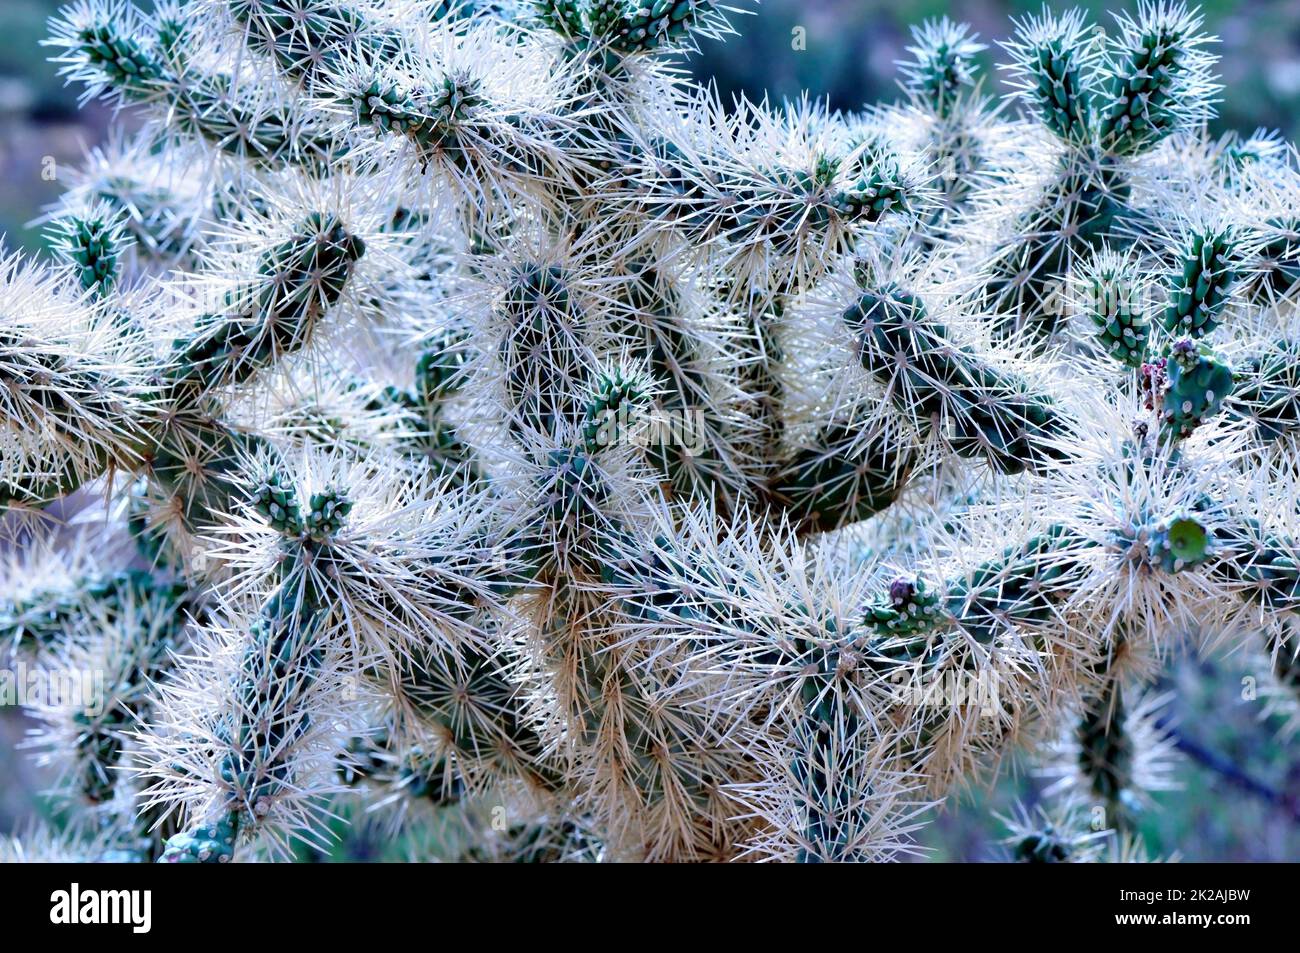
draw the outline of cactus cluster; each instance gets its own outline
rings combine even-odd
[[[947,19],[916,29],[899,101],[836,114],[814,103],[726,102],[682,73],[679,58],[730,32],[728,7],[705,0],[521,0],[511,3],[356,0],[169,0],[147,14],[125,0],[78,0],[55,19],[49,45],[67,78],[138,118],[88,158],[48,217],[53,261],[0,263],[0,502],[6,539],[0,622],[5,648],[46,674],[106,671],[99,705],[51,700],[33,708],[74,820],[11,853],[215,863],[325,851],[347,817],[424,860],[884,861],[916,849],[913,835],[956,789],[1022,756],[1058,773],[1053,804],[1009,817],[1008,855],[1031,862],[1141,858],[1138,819],[1167,784],[1171,749],[1150,684],[1177,653],[1247,649],[1274,683],[1270,710],[1298,710],[1295,613],[1299,610],[1300,161],[1275,138],[1208,137],[1218,88],[1200,15],[1176,3],[1143,1],[1106,30],[1077,13],[1027,17],[1004,43],[1010,102],[998,104],[981,81],[977,36]]]

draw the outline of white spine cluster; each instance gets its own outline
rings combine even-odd
[[[1131,816],[1165,780],[1163,724],[1137,693],[1175,652],[1249,646],[1275,681],[1273,710],[1297,689],[1293,622],[1300,598],[1296,484],[1300,176],[1295,150],[1265,135],[1210,141],[1204,130],[1217,91],[1198,14],[1145,1],[1107,37],[1077,13],[1026,18],[1008,42],[1011,103],[984,96],[974,35],[946,19],[919,28],[903,69],[905,99],[848,116],[805,103],[724,103],[676,71],[673,58],[731,30],[719,3],[544,0],[514,5],[364,0],[192,0],[144,13],[122,0],[81,0],[54,23],[55,62],[92,97],[143,111],[144,127],[92,154],[52,216],[58,263],[0,263],[0,498],[15,554],[0,596],[0,634],[48,673],[112,659],[107,711],[39,705],[69,797],[94,809],[96,833],[7,845],[6,854],[130,851],[175,862],[217,862],[328,844],[332,820],[365,802],[399,807],[362,825],[415,851],[476,860],[884,860],[913,850],[912,834],[955,785],[993,771],[1016,745],[1067,752],[1069,803],[1012,820],[1011,854],[1033,861],[1137,857]],[[80,509],[118,561],[97,573],[61,551],[58,517]],[[1089,799],[1105,806],[1113,839],[1079,832],[1079,812]]]

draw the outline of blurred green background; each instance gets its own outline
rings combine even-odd
[[[1269,861],[1300,860],[1300,742],[1277,740],[1278,721],[1261,719],[1261,702],[1241,700],[1241,679],[1249,673],[1241,660],[1183,661],[1172,667],[1168,682],[1179,691],[1173,714],[1185,747],[1201,756],[1184,759],[1175,775],[1183,790],[1157,795],[1158,807],[1144,821],[1144,836],[1157,853],[1179,852],[1185,860]],[[757,15],[735,18],[742,37],[708,46],[690,65],[698,78],[715,81],[724,95],[794,97],[804,90],[844,110],[897,95],[895,61],[906,56],[907,26],[941,14],[970,23],[986,44],[1010,34],[1009,17],[1037,11],[1041,4],[987,0],[946,4],[940,0],[765,0]],[[26,226],[59,192],[58,182],[41,178],[42,162],[76,163],[85,148],[102,140],[113,117],[100,105],[77,109],[77,88],[65,87],[39,45],[56,0],[0,0],[0,231],[8,248],[39,249],[40,231]],[[1214,131],[1278,129],[1293,140],[1300,131],[1300,2],[1293,0],[1216,1],[1202,5],[1210,27],[1219,37],[1220,71],[1227,88]],[[1007,814],[1016,801],[1035,804],[1043,784],[1030,770],[1011,767],[994,790],[971,791],[954,803],[922,834],[934,860],[973,860],[999,857],[997,842],[1005,833],[994,814]],[[37,793],[51,781],[15,748],[29,726],[17,711],[0,708],[0,833],[43,810]],[[1085,3],[1095,21],[1109,22],[1108,4]],[[985,71],[988,91],[1005,91],[990,64]],[[805,50],[792,48],[795,28],[803,28]],[[987,65],[997,58],[997,49],[986,52]]]

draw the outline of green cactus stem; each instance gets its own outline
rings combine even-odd
[[[215,781],[224,798],[218,813],[225,823],[207,821],[168,840],[162,860],[166,862],[228,862],[239,830],[254,830],[277,797],[294,788],[293,763],[286,753],[311,727],[310,713],[301,707],[325,658],[316,636],[330,607],[307,567],[317,549],[328,547],[351,506],[345,491],[327,490],[313,495],[307,514],[290,520],[287,514],[299,512],[298,504],[284,493],[285,478],[274,475],[251,488],[252,501],[282,533],[285,561],[276,569],[280,581],[251,624],[234,685],[235,704],[218,731],[222,751]]]
[[[1254,518],[1242,518],[1226,526],[1219,535],[1219,557],[1210,568],[1216,576],[1238,588],[1242,598],[1271,612],[1300,612],[1300,548],[1295,540],[1266,529]]]
[[[37,651],[55,646],[58,640],[69,632],[92,603],[108,622],[118,617],[127,602],[140,602],[154,589],[155,581],[151,574],[142,570],[125,570],[107,575],[92,575],[76,582],[70,587],[36,591],[20,600],[10,600],[0,603],[0,641],[25,651]]]
[[[905,487],[916,462],[915,450],[882,428],[864,432],[862,425],[852,422],[829,426],[819,432],[813,445],[800,450],[782,466],[771,482],[771,495],[792,517],[803,531],[824,532],[864,520],[884,510],[898,499]]]
[[[59,258],[71,266],[81,288],[100,298],[111,292],[120,279],[123,253],[128,244],[123,223],[123,217],[110,211],[107,205],[94,207],[83,214],[63,214],[55,219],[49,229],[51,244]]]
[[[1194,106],[1198,94],[1196,73],[1205,55],[1195,48],[1206,40],[1196,33],[1202,20],[1181,7],[1152,5],[1142,11],[1132,29],[1126,31],[1099,98],[1098,134],[1103,147],[1117,155],[1132,156],[1144,153],[1195,117]]]
[[[1086,315],[1095,329],[1097,339],[1106,353],[1128,367],[1139,370],[1147,357],[1151,328],[1150,317],[1142,311],[1138,287],[1140,276],[1137,261],[1105,253],[1094,260],[1082,279]]]
[[[1120,831],[1128,830],[1133,826],[1136,802],[1133,791],[1133,765],[1136,753],[1133,740],[1126,728],[1127,715],[1119,682],[1112,678],[1103,692],[1088,701],[1075,731],[1075,739],[1079,747],[1078,768],[1082,777],[1087,781],[1090,797],[1105,804],[1110,827]]]
[[[931,20],[912,30],[915,45],[907,48],[914,57],[913,61],[900,63],[906,89],[942,119],[946,119],[954,112],[963,92],[974,86],[978,69],[975,57],[987,47],[977,42],[966,24],[955,23],[945,17],[940,20]]]
[[[983,457],[996,469],[1005,473],[1036,472],[1055,465],[1066,455],[1062,447],[1071,432],[1068,420],[1049,395],[1034,393],[1027,383],[985,361],[972,349],[952,343],[947,329],[928,317],[924,303],[914,295],[894,287],[867,292],[842,315],[847,326],[859,336],[861,365],[889,388],[889,398],[927,430],[937,418],[942,418],[953,428],[949,442],[955,452],[964,457]]]
[[[563,789],[563,774],[534,727],[523,717],[521,687],[510,680],[509,669],[519,661],[508,651],[493,656],[467,645],[453,649],[423,648],[374,675],[382,685],[392,685],[423,722],[433,727],[442,744],[454,759],[457,776],[490,770],[496,776],[520,778],[539,790],[553,792]]]
[[[240,95],[236,81],[228,74],[199,72],[192,64],[175,62],[192,33],[184,22],[161,19],[157,31],[146,28],[137,14],[127,18],[134,31],[124,31],[124,25],[109,18],[110,8],[104,8],[102,18],[67,30],[69,35],[58,42],[69,49],[62,61],[69,65],[65,71],[87,82],[95,92],[105,88],[119,101],[138,104],[162,103],[179,130],[200,137],[224,151],[258,164],[277,166],[289,162],[320,168],[341,157],[345,147],[304,120],[300,113],[283,104],[257,104]]]
[[[169,378],[174,384],[209,388],[243,382],[278,358],[305,346],[323,314],[340,299],[357,262],[365,252],[365,243],[331,213],[313,212],[305,217],[294,235],[265,253],[259,261],[257,279],[226,294],[227,312],[202,315],[193,336],[176,339],[168,369]]]
[[[1237,242],[1232,229],[1226,228],[1190,234],[1180,260],[1180,267],[1170,280],[1170,301],[1165,310],[1162,321],[1166,334],[1202,338],[1209,334],[1218,326],[1238,277]]]
[[[659,48],[685,44],[690,40],[693,33],[717,17],[721,7],[712,0],[595,0],[588,13],[591,34],[604,41],[620,53],[627,55],[652,52]]]
[[[1230,416],[1254,421],[1259,439],[1271,443],[1296,433],[1300,425],[1300,346],[1292,339],[1280,339],[1245,357],[1235,375],[1234,391],[1225,403],[1225,410]]]
[[[286,75],[309,86],[359,49],[378,59],[392,59],[403,54],[403,45],[397,35],[376,29],[358,9],[331,2],[318,0],[229,0],[227,6],[234,20],[249,29],[250,47],[271,57]]]
[[[1065,30],[1041,37],[1037,46],[1028,52],[1026,57],[1033,84],[1029,91],[1035,111],[1042,122],[1051,132],[1067,143],[1083,142],[1091,134],[1094,124],[1091,96],[1085,75],[1084,54],[1077,37]]]
[[[1069,591],[1079,557],[1094,545],[1058,523],[1022,544],[1007,547],[1000,556],[986,561],[964,575],[949,581],[946,587],[945,609],[978,643],[989,644],[1009,626],[1020,624],[1041,624],[1053,618],[1057,604]]]

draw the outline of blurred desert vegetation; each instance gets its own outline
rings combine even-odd
[[[697,77],[714,79],[724,96],[741,92],[758,99],[765,93],[775,99],[799,97],[802,91],[828,100],[833,109],[851,110],[898,94],[895,62],[906,57],[910,26],[941,15],[968,23],[989,48],[983,55],[986,92],[999,95],[1007,91],[994,64],[1002,59],[995,41],[1010,36],[1010,19],[1041,11],[1041,0],[1029,2],[914,0],[763,0],[756,15],[733,18],[743,39],[709,46],[693,65]],[[1212,131],[1278,129],[1293,139],[1300,123],[1300,5],[1293,0],[1213,0],[1199,4],[1210,31],[1221,39],[1215,50],[1222,58],[1219,69],[1226,90]],[[1047,4],[1054,11],[1083,7],[1094,23],[1112,26],[1111,12],[1135,9],[1137,0],[1125,3],[1077,2]],[[796,28],[803,28],[806,47],[802,52],[792,48]]]
[[[1174,775],[1182,790],[1158,794],[1142,826],[1146,841],[1161,853],[1178,852],[1184,860],[1275,861],[1300,859],[1300,742],[1277,740],[1278,722],[1261,718],[1262,703],[1243,697],[1243,678],[1250,676],[1237,659],[1185,660],[1172,666],[1166,685],[1177,692],[1169,714],[1183,748],[1189,752]],[[943,15],[969,23],[992,48],[985,53],[985,88],[991,95],[1006,92],[992,64],[998,59],[994,41],[1010,34],[1009,17],[1038,11],[1040,3],[983,1],[947,3],[937,0],[764,0],[759,15],[736,17],[741,36],[709,46],[690,64],[697,77],[714,80],[723,94],[780,99],[807,95],[827,100],[832,108],[850,110],[897,95],[895,62],[906,56],[909,25]],[[65,87],[39,44],[57,0],[0,0],[0,231],[8,248],[34,251],[41,247],[40,228],[28,226],[61,189],[41,171],[77,163],[85,149],[103,140],[113,117],[97,104],[78,110],[76,88]],[[1300,4],[1294,0],[1215,0],[1202,4],[1209,26],[1219,37],[1220,71],[1227,88],[1212,131],[1277,129],[1292,140],[1300,133]],[[1012,764],[994,789],[972,788],[926,829],[921,840],[934,860],[997,860],[1004,832],[996,815],[1009,813],[1016,800],[1032,808],[1046,785],[1029,764]],[[52,808],[37,795],[51,781],[18,748],[29,725],[17,710],[0,708],[0,833]],[[373,857],[379,848],[357,828],[343,835],[335,859]],[[1108,3],[1083,3],[1095,22],[1109,23]],[[802,28],[804,50],[795,49],[796,28]]]
[[[998,52],[993,41],[1009,35],[1009,17],[1038,11],[1039,2],[907,0],[763,0],[757,14],[734,17],[742,36],[711,44],[690,64],[698,77],[714,80],[723,94],[780,99],[807,95],[828,100],[832,108],[848,110],[897,95],[895,62],[905,56],[909,26],[930,17],[947,16],[970,23],[991,49],[985,52],[985,88],[996,95],[1006,91],[993,65]],[[111,117],[100,105],[77,109],[77,88],[65,87],[38,41],[46,37],[46,19],[58,9],[59,0],[3,0],[0,4],[0,230],[10,247],[39,248],[40,230],[25,227],[58,192],[58,183],[42,178],[43,161],[52,156],[55,166],[78,161],[84,147],[102,140]],[[1214,131],[1233,128],[1249,133],[1260,127],[1278,129],[1293,139],[1300,123],[1300,4],[1292,0],[1212,0],[1201,5],[1211,28],[1220,37],[1221,71],[1227,88]],[[1108,23],[1115,4],[1084,2],[1095,22]],[[802,29],[805,49],[793,49],[795,28]]]

